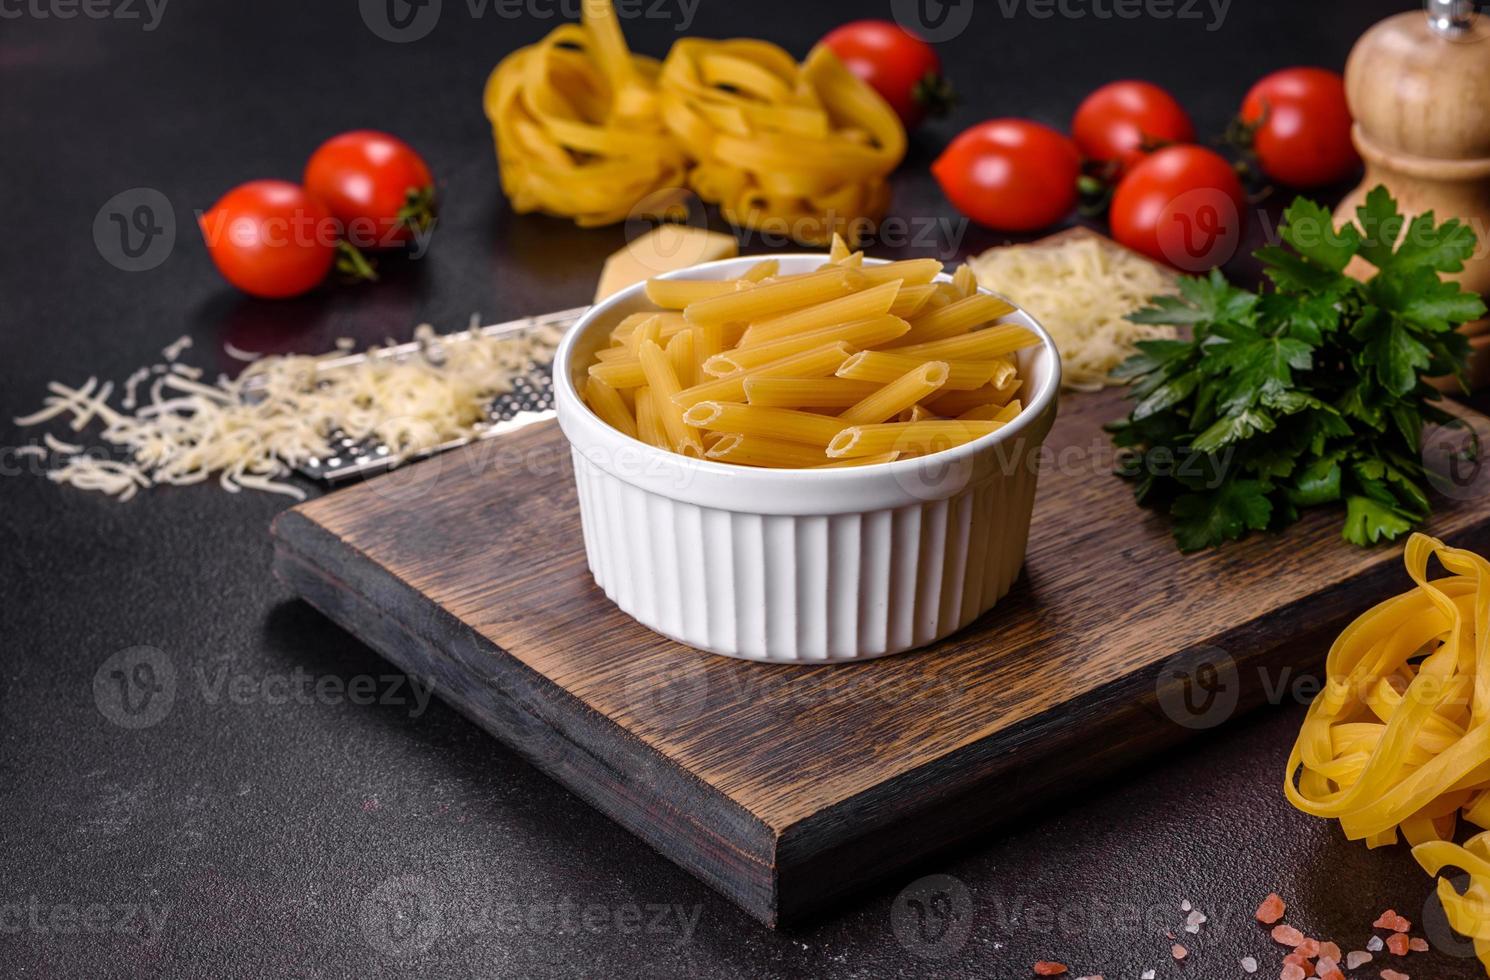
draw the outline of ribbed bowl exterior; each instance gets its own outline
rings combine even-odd
[[[738,658],[787,663],[821,663],[863,660],[918,648],[950,635],[993,607],[1009,590],[1023,563],[1043,442],[1056,416],[1060,374],[1059,354],[1046,332],[1022,309],[1007,316],[1039,335],[1041,344],[1018,353],[1024,409],[1016,419],[993,434],[930,456],[863,467],[769,470],[690,459],[646,445],[601,422],[578,395],[587,369],[615,323],[627,314],[653,309],[639,284],[596,305],[561,343],[553,368],[558,420],[571,446],[588,562],[596,582],[619,607],[643,624],[687,645]],[[669,274],[669,278],[714,279],[740,276],[756,258],[707,263]],[[782,274],[810,271],[822,265],[822,255],[780,255]]]
[[[620,480],[575,451],[573,458],[589,565],[598,585],[623,610],[650,628],[692,646],[739,658],[777,662],[816,663],[867,659],[917,648],[946,637],[989,610],[1009,590],[1023,563],[1037,476],[1033,458],[951,496],[915,505],[857,513],[800,516],[735,512],[672,499]]]

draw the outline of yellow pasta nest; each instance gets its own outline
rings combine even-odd
[[[827,263],[813,272],[781,276],[775,259],[760,262],[739,279],[718,281],[651,279],[645,292],[660,311],[624,317],[588,369],[584,400],[600,418],[628,435],[659,448],[698,458],[754,466],[797,468],[870,464],[935,453],[989,434],[1016,418],[1022,409],[1015,353],[1040,341],[1022,325],[994,323],[1014,309],[1005,301],[977,290],[969,269],[959,269],[952,282],[934,282],[942,263],[930,258],[867,266],[837,238]]]
[[[489,77],[483,102],[493,125],[503,189],[518,212],[541,210],[593,226],[623,220],[659,189],[688,185],[706,202],[717,204],[728,221],[811,244],[826,244],[836,232],[855,238],[882,217],[889,200],[888,176],[904,156],[907,138],[897,116],[878,94],[821,45],[800,66],[785,50],[763,41],[683,39],[674,45],[664,64],[629,52],[609,0],[584,0],[582,25],[562,25],[539,43],[508,55]]]
[[[907,137],[893,110],[823,46],[815,48],[801,67],[779,46],[752,40],[712,41],[687,38],[673,45],[660,76],[662,116],[696,166],[689,174],[690,185],[706,202],[717,203],[730,223],[779,233],[810,244],[827,244],[835,232],[856,241],[860,231],[883,215],[889,200],[887,177],[904,157]]]
[[[536,44],[516,51],[501,62],[488,79],[484,95],[485,111],[493,127],[503,190],[517,212],[541,211],[575,219],[583,227],[623,221],[638,203],[662,188],[680,185],[686,162],[681,149],[661,122],[655,84],[661,65],[654,59],[629,53],[610,3],[585,0],[582,25],[563,24]]]
[[[1338,819],[1346,835],[1375,847],[1397,842],[1399,832],[1414,846],[1413,855],[1431,875],[1451,866],[1469,872],[1471,885],[1463,896],[1444,879],[1437,888],[1451,926],[1474,939],[1480,961],[1490,970],[1490,835],[1480,834],[1461,847],[1451,842],[1459,815],[1481,828],[1490,827],[1490,562],[1418,532],[1405,545],[1405,566],[1417,587],[1370,610],[1345,629],[1328,654],[1326,687],[1312,704],[1289,760],[1284,792],[1295,806],[1311,815]],[[1428,563],[1435,555],[1449,576],[1429,580]]]

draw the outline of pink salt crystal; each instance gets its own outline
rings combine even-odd
[[[1284,924],[1273,927],[1271,935],[1275,942],[1288,947],[1298,947],[1305,939],[1304,935],[1297,929],[1291,926]]]
[[[1392,969],[1384,969],[1380,974],[1382,980],[1410,980],[1409,976],[1401,973]]]
[[[1336,969],[1338,965],[1338,961],[1331,957],[1321,955],[1318,959],[1315,968],[1317,973],[1322,977],[1331,970]]]
[[[1384,942],[1380,936],[1372,936],[1368,942],[1366,948],[1371,952],[1380,952],[1384,947]]]
[[[1320,945],[1317,940],[1310,938],[1305,938],[1296,947],[1297,951],[1305,957],[1311,959],[1319,955],[1320,951]]]
[[[1416,952],[1424,952],[1429,951],[1430,947],[1427,941],[1419,937],[1412,937],[1409,942],[1409,950]]]
[[[1327,958],[1338,963],[1342,959],[1343,954],[1340,948],[1336,943],[1329,941],[1319,943],[1319,956]]]
[[[1178,944],[1172,945],[1172,956],[1177,961],[1185,959],[1188,954],[1188,950],[1183,946]]]
[[[1256,913],[1256,918],[1261,922],[1268,925],[1276,924],[1282,917],[1286,909],[1286,903],[1275,893],[1270,893],[1260,905]]]
[[[1240,964],[1244,972],[1248,974],[1252,974],[1256,972],[1258,968],[1257,960],[1254,957],[1248,956],[1241,959]]]
[[[1346,958],[1346,967],[1350,970],[1354,970],[1366,963],[1371,961],[1373,957],[1370,952],[1360,951],[1351,951]]]
[[[1307,975],[1303,968],[1299,965],[1290,963],[1284,966],[1280,974],[1280,980],[1304,980]]]

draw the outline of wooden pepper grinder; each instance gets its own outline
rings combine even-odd
[[[1335,209],[1336,224],[1355,218],[1354,211],[1371,188],[1384,183],[1407,216],[1432,209],[1440,221],[1454,216],[1469,224],[1479,238],[1477,250],[1456,277],[1466,288],[1490,297],[1490,18],[1477,16],[1472,0],[1427,0],[1426,11],[1409,11],[1380,21],[1356,42],[1345,67],[1346,96],[1354,119],[1352,138],[1365,163],[1365,179]],[[1490,319],[1464,325],[1476,348],[1470,367],[1473,388],[1490,386]],[[1348,272],[1369,276],[1370,268],[1357,259]]]

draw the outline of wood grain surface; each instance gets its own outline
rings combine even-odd
[[[553,422],[477,444],[299,506],[276,522],[277,572],[302,595],[589,801],[769,924],[806,915],[872,879],[1121,768],[1151,751],[1276,696],[1280,677],[1322,661],[1331,633],[1371,604],[1408,587],[1397,545],[1362,550],[1339,540],[1340,512],[1317,509],[1284,535],[1260,534],[1211,552],[1182,557],[1160,517],[1135,505],[1100,425],[1124,412],[1117,393],[1065,396],[1044,457],[1025,571],[1008,598],[962,633],[923,651],[850,665],[795,666],[748,663],[693,650],[651,632],[620,612],[594,584],[587,569],[567,445]],[[1490,477],[1473,467],[1446,482],[1429,530],[1461,547],[1490,550]],[[1490,421],[1473,416],[1482,440],[1490,440]]]

